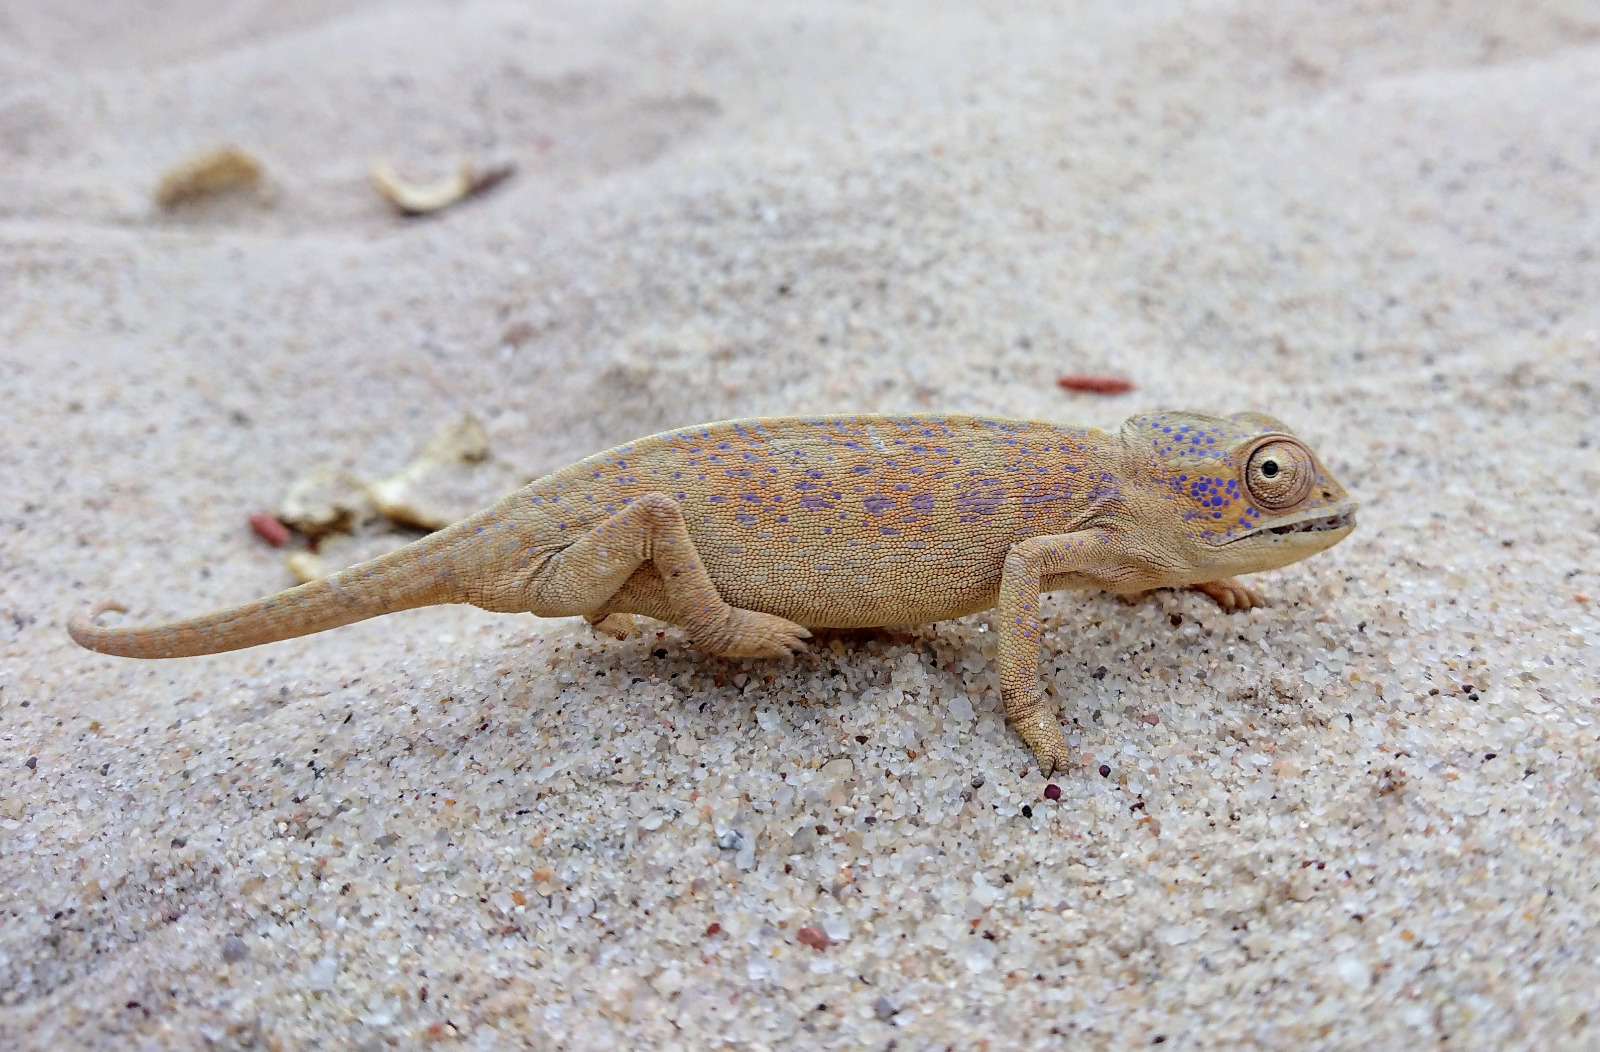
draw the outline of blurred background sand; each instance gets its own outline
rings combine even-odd
[[[1600,346],[1600,14],[1591,3],[586,3],[53,3],[0,3],[0,575],[0,1043],[10,1047],[407,1047],[423,1039],[505,1047],[1028,1047],[1072,1037],[1088,1046],[1591,1047],[1598,1039],[1596,640]],[[1128,413],[1163,406],[1274,412],[1298,429],[1364,503],[1361,529],[1333,552],[1260,581],[1273,607],[1226,618],[1192,595],[1055,600],[1044,663],[1088,766],[1061,778],[1058,804],[997,717],[985,617],[772,664],[700,661],[676,633],[606,646],[581,625],[430,609],[241,654],[144,665],[78,651],[63,631],[71,611],[109,595],[147,622],[224,606],[292,583],[245,521],[318,463],[383,475],[462,409],[483,419],[498,459],[528,478],[638,434],[705,419],[773,413],[953,409],[1111,425]],[[396,218],[366,181],[374,155],[432,176],[459,154],[516,162],[514,179],[428,219]],[[150,194],[171,164],[225,141],[257,154],[274,191],[157,211]],[[1065,394],[1061,372],[1116,372],[1139,386],[1118,399]]]

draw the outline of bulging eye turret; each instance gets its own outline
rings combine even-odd
[[[1274,437],[1257,446],[1249,455],[1244,482],[1251,499],[1264,510],[1278,512],[1286,511],[1301,503],[1310,495],[1316,476],[1315,462],[1308,449],[1296,440],[1282,437]]]

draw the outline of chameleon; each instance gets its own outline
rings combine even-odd
[[[729,658],[779,658],[800,650],[813,629],[855,629],[932,623],[996,607],[998,683],[1005,715],[1046,774],[1069,767],[1069,749],[1039,680],[1041,594],[1070,587],[1133,595],[1160,588],[1195,587],[1228,611],[1256,607],[1263,599],[1237,576],[1279,568],[1331,547],[1353,532],[1357,505],[1303,440],[1271,416],[1246,411],[1225,417],[1167,410],[1130,417],[1114,432],[1050,422],[951,414],[747,418],[669,430],[594,455],[527,484],[481,512],[375,560],[237,607],[154,627],[102,626],[101,615],[128,610],[114,601],[99,602],[69,621],[70,637],[91,651],[136,658],[172,658],[229,651],[317,632],[397,611],[450,602],[548,617],[581,616],[601,632],[622,640],[638,633],[637,615],[678,625],[703,652]]]

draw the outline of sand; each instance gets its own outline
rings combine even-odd
[[[0,321],[5,497],[0,504],[0,1044],[7,1048],[742,1047],[1593,1047],[1600,1042],[1600,649],[1600,422],[1600,19],[1591,3],[1422,5],[789,3],[283,4],[45,0],[0,8]],[[709,661],[670,628],[618,645],[575,623],[434,608],[232,655],[143,664],[77,650],[63,625],[92,598],[120,597],[139,622],[183,616],[286,587],[290,574],[245,521],[319,463],[376,478],[405,462],[438,424],[470,409],[485,422],[497,459],[528,476],[663,426],[756,413],[950,409],[1112,424],[1128,413],[1169,406],[1267,410],[1291,422],[1363,503],[1360,529],[1336,550],[1258,580],[1272,606],[1228,617],[1195,594],[1051,599],[1043,667],[1085,765],[1047,783],[1000,719],[987,617],[820,645],[789,663]],[[458,154],[519,164],[517,176],[461,208],[415,221],[393,216],[365,179],[378,154],[421,178],[446,174]],[[169,166],[225,141],[261,158],[275,201],[238,194],[164,214],[150,196]],[[1057,390],[1059,372],[1117,372],[1139,387],[1116,399]]]

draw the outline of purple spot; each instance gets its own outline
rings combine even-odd
[[[863,505],[870,514],[880,515],[893,508],[894,502],[891,498],[880,495],[870,495],[863,500]]]

